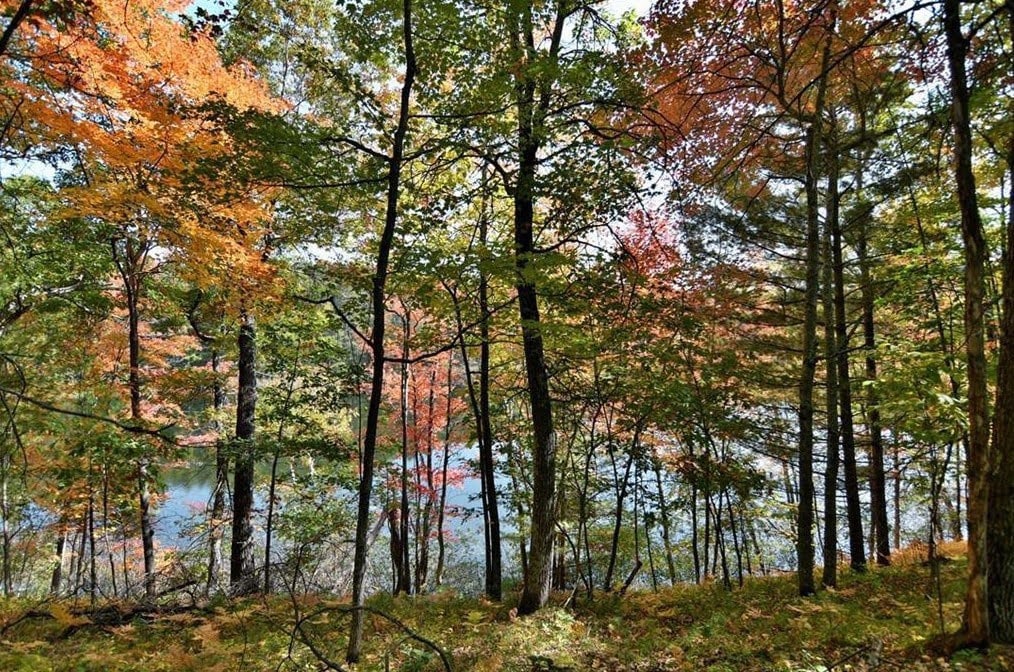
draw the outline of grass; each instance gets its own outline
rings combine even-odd
[[[718,672],[751,671],[809,672],[833,670],[1014,670],[1014,648],[996,647],[987,652],[961,651],[948,660],[926,654],[926,642],[940,630],[937,603],[928,572],[912,553],[900,556],[896,565],[860,574],[844,573],[838,590],[825,590],[806,600],[796,596],[793,575],[750,579],[742,589],[727,591],[719,585],[687,586],[623,596],[600,594],[568,611],[553,605],[531,617],[515,618],[510,605],[460,597],[448,592],[419,598],[376,596],[366,619],[366,646],[359,670],[443,670],[437,654],[421,640],[434,641],[450,655],[454,670],[536,672],[595,670],[642,672]],[[321,658],[341,662],[348,619],[344,604],[312,597],[298,602],[303,632],[294,634],[295,608],[290,600],[276,597],[208,605],[174,614],[140,615],[120,625],[101,625],[75,613],[75,604],[37,604],[31,616],[5,628],[0,638],[0,670],[42,672],[270,671],[327,669]],[[945,629],[954,630],[959,624],[966,564],[960,557],[942,567],[942,607]],[[15,601],[0,603],[0,628],[29,612],[33,605]],[[945,549],[954,556],[961,548]]]

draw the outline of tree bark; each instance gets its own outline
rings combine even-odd
[[[839,214],[838,165],[835,148],[829,154],[829,175],[827,220],[831,230],[833,262],[836,351],[841,438],[850,552],[850,566],[853,571],[862,572],[866,570],[866,557],[863,530],[852,403],[849,339],[844,281],[843,238]]]
[[[223,430],[220,419],[220,414],[226,403],[225,389],[218,378],[219,368],[219,352],[213,348],[211,355],[212,372],[215,377],[213,384],[214,427],[218,437],[215,443],[215,482],[210,510],[209,527],[209,545],[208,576],[206,588],[206,594],[217,591],[221,585],[223,522],[225,514],[226,492],[228,485],[228,453],[222,435]]]
[[[890,531],[888,521],[884,446],[877,386],[878,379],[874,311],[874,296],[868,251],[869,214],[862,219],[857,252],[861,276],[861,297],[863,314],[867,423],[871,442],[870,463],[870,479],[872,524],[876,541],[876,561],[878,565],[885,566],[890,564]]]
[[[241,317],[238,339],[239,358],[238,365],[238,386],[236,428],[236,453],[234,471],[232,536],[230,558],[230,581],[232,592],[238,595],[251,594],[259,588],[255,570],[253,520],[255,455],[254,450],[256,402],[257,398],[255,325],[252,317],[244,310]]]
[[[814,410],[813,397],[817,355],[816,330],[819,283],[819,235],[816,180],[818,162],[819,122],[814,120],[808,129],[806,142],[807,164],[806,186],[807,196],[806,265],[802,351],[803,357],[799,387],[798,423],[799,485],[797,536],[798,590],[801,597],[815,593],[814,576],[814,548],[813,535],[814,515],[813,448],[814,444],[813,423]]]
[[[829,30],[823,50],[813,117],[809,122],[806,132],[805,153],[806,232],[804,308],[802,331],[802,362],[799,389],[798,422],[799,428],[799,481],[797,545],[798,590],[801,597],[815,593],[814,577],[813,506],[815,495],[813,477],[813,422],[814,410],[813,397],[817,359],[816,325],[819,295],[820,243],[818,208],[818,176],[820,172],[820,150],[822,143],[822,122],[832,35]]]
[[[488,560],[485,575],[485,591],[488,597],[499,601],[502,597],[502,554],[499,509],[496,485],[490,403],[490,336],[489,275],[484,267],[480,269],[479,290],[480,323],[479,328],[480,344],[478,420],[480,440],[479,444],[481,476],[485,493],[485,520],[488,531]],[[479,240],[484,256],[488,254],[488,221],[485,213],[480,222]]]
[[[996,406],[992,453],[993,461],[988,498],[987,531],[986,535],[988,566],[989,635],[994,643],[1014,644],[1014,184],[1014,133],[1007,138],[1006,158],[1008,181],[1008,194],[1005,244],[1003,253],[1002,308]],[[1006,7],[1009,33],[1014,38],[1014,8],[1008,3]]]
[[[824,483],[824,532],[822,584],[827,587],[837,587],[838,523],[837,504],[840,449],[840,436],[838,420],[838,385],[836,356],[837,344],[834,326],[834,310],[831,241],[830,227],[826,225],[823,238],[823,283],[824,351],[826,370],[826,463]]]
[[[139,327],[140,317],[140,295],[143,279],[144,267],[150,247],[144,242],[126,238],[120,250],[120,241],[112,240],[113,259],[123,283],[128,317],[128,384],[130,400],[130,416],[132,421],[139,424],[143,421],[141,402],[140,343]],[[146,599],[155,599],[155,565],[154,532],[151,519],[149,485],[151,478],[149,472],[149,457],[143,454],[137,458],[136,467],[140,525],[144,566],[144,590]]]
[[[986,644],[989,640],[989,621],[986,571],[986,528],[989,493],[988,481],[989,457],[989,413],[987,395],[984,325],[984,270],[986,254],[984,231],[978,208],[974,174],[972,168],[972,141],[969,113],[969,96],[965,63],[968,45],[961,28],[960,0],[945,0],[943,24],[947,47],[951,95],[951,120],[954,136],[954,165],[965,255],[964,293],[965,297],[964,318],[968,388],[967,392],[969,421],[966,465],[969,493],[967,501],[968,527],[968,581],[961,637],[969,644]]]
[[[394,133],[391,154],[388,160],[387,195],[384,226],[380,241],[371,294],[372,320],[371,340],[373,373],[362,452],[353,569],[352,611],[346,661],[351,664],[358,662],[361,655],[364,612],[366,563],[367,559],[370,505],[380,408],[383,397],[383,386],[385,350],[384,343],[386,312],[386,285],[397,220],[404,152],[410,117],[410,101],[417,70],[413,45],[412,0],[403,0],[403,42],[405,61],[405,71],[401,89],[398,122]]]
[[[556,439],[554,430],[536,282],[529,267],[536,253],[534,242],[534,207],[536,196],[538,157],[544,138],[544,120],[550,104],[551,83],[536,72],[536,38],[532,4],[525,2],[511,32],[510,41],[520,65],[515,84],[515,103],[517,110],[518,171],[513,190],[514,214],[514,244],[517,292],[533,432],[532,497],[529,552],[518,609],[519,614],[529,614],[544,606],[549,598],[556,513],[555,480]],[[561,3],[557,3],[558,10],[551,38],[550,58],[555,60],[561,43],[565,13]]]

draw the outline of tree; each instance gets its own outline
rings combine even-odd
[[[357,662],[361,654],[365,591],[366,559],[370,504],[380,408],[383,392],[385,358],[386,300],[385,288],[387,280],[391,250],[399,214],[399,198],[401,191],[401,174],[404,167],[406,141],[409,129],[411,97],[417,71],[413,41],[412,0],[402,0],[402,42],[405,66],[396,125],[392,137],[391,152],[386,161],[387,175],[387,195],[383,228],[378,249],[371,293],[372,327],[369,335],[373,359],[370,397],[362,453],[355,544],[353,578],[353,612],[346,658],[349,663]]]
[[[985,349],[984,299],[986,244],[978,204],[972,162],[972,141],[970,115],[970,100],[965,63],[968,42],[962,32],[961,0],[945,0],[942,19],[950,78],[950,117],[954,135],[953,141],[954,167],[958,201],[961,213],[961,231],[965,254],[964,298],[965,354],[967,370],[968,420],[968,461],[969,580],[966,595],[962,634],[969,644],[978,645],[989,641],[986,552],[986,528],[989,492],[989,419]]]

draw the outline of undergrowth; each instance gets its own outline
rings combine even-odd
[[[942,566],[940,610],[929,571],[913,552],[889,568],[875,568],[864,574],[843,573],[839,588],[805,599],[796,596],[794,575],[755,578],[730,592],[718,584],[679,587],[621,595],[597,593],[592,600],[578,599],[572,610],[553,605],[528,618],[515,618],[509,603],[499,604],[445,592],[420,598],[377,596],[369,603],[365,654],[357,670],[444,670],[436,645],[446,653],[454,670],[515,672],[599,670],[639,672],[725,672],[744,671],[819,672],[853,670],[1014,670],[1014,649],[996,646],[987,652],[963,651],[946,660],[925,653],[927,640],[940,632],[941,610],[946,630],[956,630],[960,621],[966,564],[961,556]],[[29,604],[22,601],[0,602],[0,670],[33,672],[222,671],[257,672],[338,668],[342,663],[348,617],[347,604],[322,599],[271,597],[157,612],[141,610],[134,605],[105,605],[105,617],[72,602]]]

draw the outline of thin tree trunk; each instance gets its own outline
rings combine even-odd
[[[813,476],[813,422],[814,410],[813,399],[814,383],[817,360],[816,323],[819,288],[819,230],[817,218],[817,191],[816,178],[818,170],[819,122],[813,121],[807,131],[807,173],[806,180],[807,202],[806,265],[802,351],[803,357],[799,387],[799,404],[798,408],[799,428],[799,487],[797,529],[798,590],[801,596],[814,594],[814,557],[813,534],[814,517],[813,504],[814,491]],[[822,105],[817,105],[816,110],[822,109]]]
[[[384,358],[384,342],[386,311],[386,286],[390,257],[398,216],[398,209],[405,144],[409,124],[411,95],[416,73],[412,23],[412,0],[403,0],[403,46],[406,66],[401,90],[398,123],[393,137],[392,152],[388,160],[387,197],[384,228],[381,236],[371,294],[372,320],[371,340],[373,361],[373,373],[365,434],[363,441],[353,568],[352,612],[346,659],[349,664],[357,663],[361,655],[365,592],[365,582],[371,497],[380,408],[383,396]]]
[[[840,436],[838,414],[837,342],[834,326],[834,311],[831,239],[830,226],[825,226],[823,246],[823,283],[824,350],[826,369],[826,462],[824,484],[824,524],[822,584],[827,587],[837,587],[838,523],[837,508]]]
[[[91,605],[94,607],[98,597],[97,550],[95,540],[95,512],[94,491],[92,479],[93,471],[91,461],[89,458],[88,479],[88,501],[87,524],[87,533],[89,549],[89,596]]]
[[[6,450],[0,457],[0,520],[2,526],[3,558],[2,568],[3,574],[2,580],[4,596],[9,598],[12,594],[12,570],[11,566],[12,536],[9,525],[10,509],[8,486],[8,476],[10,468],[10,456]]]
[[[901,471],[900,448],[897,440],[895,440],[893,446],[893,495],[894,531],[894,548],[900,550],[901,548]]]
[[[862,520],[852,403],[849,336],[844,282],[843,237],[839,215],[838,172],[837,149],[829,151],[828,212],[827,216],[832,236],[831,244],[833,259],[836,350],[842,452],[850,551],[850,565],[853,571],[860,572],[867,570]]]
[[[496,485],[490,403],[490,331],[489,284],[488,272],[483,267],[480,271],[479,294],[480,322],[479,326],[480,348],[478,421],[481,438],[479,446],[482,471],[481,477],[486,493],[486,520],[489,531],[489,559],[486,574],[485,588],[487,596],[494,600],[502,599],[502,557],[499,509]],[[479,241],[484,255],[488,254],[488,218],[484,215],[480,221]]]
[[[874,311],[874,295],[868,255],[868,215],[862,219],[857,252],[861,275],[861,297],[863,313],[863,325],[866,375],[865,379],[867,419],[871,445],[870,462],[870,479],[872,524],[876,541],[876,563],[881,566],[890,564],[890,532],[888,522],[884,449],[877,384],[878,379]]]
[[[444,528],[446,513],[447,484],[452,427],[453,369],[453,356],[448,352],[446,403],[445,416],[444,437],[442,446],[440,490],[437,517],[437,530],[438,554],[435,581],[437,587],[442,586],[445,561],[445,549]],[[488,511],[487,495],[483,495],[484,505]],[[492,599],[499,599],[492,596],[486,593]]]
[[[109,477],[107,468],[103,467],[102,476],[103,481],[102,486],[103,535],[110,572],[110,576],[112,588],[113,598],[119,597],[114,555],[112,544],[110,540],[109,499]]]
[[[663,541],[670,583],[671,586],[675,586],[677,581],[674,559],[670,534],[670,525],[668,509],[662,483],[661,472],[662,467],[659,460],[653,456],[652,465],[655,476],[657,493],[659,504],[659,512],[662,525],[663,535]]]
[[[397,572],[396,595],[400,593],[411,594],[412,590],[410,561],[409,528],[410,515],[408,489],[408,454],[409,450],[408,427],[408,392],[409,370],[407,361],[409,357],[410,317],[408,309],[402,304],[404,314],[402,356],[405,361],[401,364],[400,381],[401,457],[399,527],[402,543],[400,556],[396,565]]]
[[[605,576],[603,582],[603,590],[610,593],[613,589],[613,574],[615,569],[619,546],[620,536],[622,529],[623,512],[624,502],[626,497],[631,470],[634,460],[633,447],[624,467],[622,480],[619,479],[619,475],[616,468],[615,455],[610,450],[610,458],[612,462],[616,492],[616,500],[614,514],[614,523],[611,541],[609,559]],[[636,445],[637,437],[635,436],[633,445]]]
[[[211,355],[211,365],[214,378],[213,391],[214,428],[217,436],[215,444],[215,482],[210,510],[209,529],[209,545],[208,578],[205,591],[207,595],[221,586],[221,575],[223,563],[222,553],[223,523],[225,514],[226,492],[228,485],[228,453],[222,435],[223,429],[220,419],[220,415],[226,403],[226,393],[218,377],[219,369],[219,352],[213,348]]]
[[[140,294],[149,245],[129,238],[123,241],[122,253],[117,240],[111,242],[114,261],[123,283],[128,319],[128,384],[130,400],[130,419],[137,424],[143,423],[141,402],[140,343],[139,327],[140,317]],[[138,487],[139,514],[144,564],[144,587],[146,599],[155,599],[155,565],[154,532],[152,525],[150,507],[150,480],[149,467],[150,461],[147,455],[142,455],[137,458],[136,472]]]

